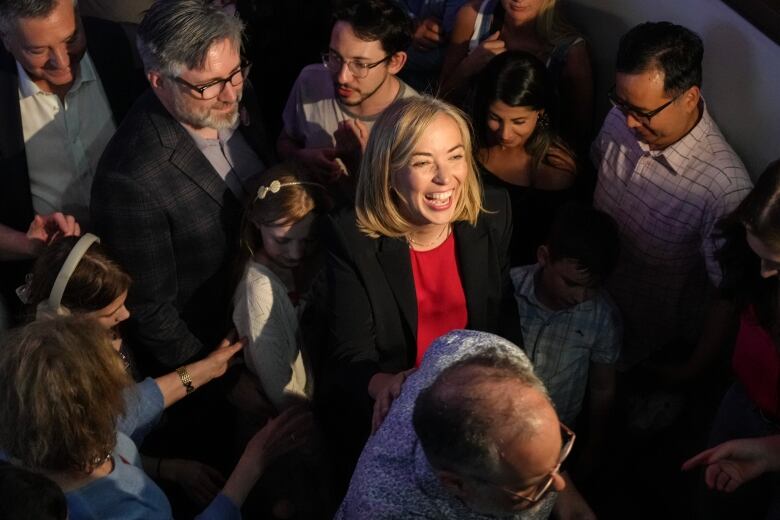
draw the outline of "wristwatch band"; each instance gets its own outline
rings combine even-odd
[[[186,390],[186,394],[190,394],[192,392],[196,390],[192,383],[192,379],[190,375],[185,366],[182,366],[178,368],[177,367],[176,372],[179,377],[182,384]]]

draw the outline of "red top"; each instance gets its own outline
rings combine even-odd
[[[759,325],[754,308],[750,307],[742,314],[740,328],[732,361],[732,365],[738,379],[744,386],[749,397],[760,409],[773,418],[780,418],[779,398],[780,394],[780,355],[769,333]]]
[[[468,320],[465,295],[463,289],[456,256],[454,235],[450,235],[442,244],[432,250],[420,252],[410,248],[410,253],[417,303],[418,316],[417,323],[417,354],[415,366],[419,366],[428,347],[434,339],[452,330],[465,328]]]

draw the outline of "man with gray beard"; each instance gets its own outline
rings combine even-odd
[[[133,278],[126,305],[131,314],[125,336],[145,376],[167,372],[203,355],[225,335],[229,327],[229,273],[237,244],[242,200],[248,196],[249,180],[272,161],[250,86],[245,80],[250,64],[241,61],[242,21],[201,0],[162,0],[153,4],[138,28],[138,47],[151,89],[137,101],[101,157],[93,187],[91,213],[96,231],[109,251]]]

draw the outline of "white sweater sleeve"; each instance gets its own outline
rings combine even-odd
[[[298,320],[295,310],[287,294],[286,288],[278,278],[265,268],[255,263],[251,262],[235,293],[233,320],[240,336],[248,338],[249,344],[245,351],[245,357],[249,370],[257,375],[268,398],[278,410],[282,410],[291,404],[291,400],[310,399],[307,383],[309,379],[299,346]]]

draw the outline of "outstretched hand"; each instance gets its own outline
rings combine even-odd
[[[243,456],[253,461],[262,472],[272,461],[290,451],[300,447],[308,442],[314,430],[313,416],[307,408],[302,406],[290,407],[274,419],[269,420],[263,428],[254,435],[247,444]]]
[[[233,341],[229,338],[225,338],[214,351],[211,352],[205,359],[209,364],[211,372],[211,379],[221,377],[226,372],[232,358],[249,343],[246,338],[242,338],[238,341]]]
[[[710,489],[730,493],[745,483],[772,469],[780,458],[780,435],[770,437],[739,439],[728,441],[702,452],[688,460],[682,465],[682,470],[688,470],[701,466],[706,466],[705,473],[705,482]]]
[[[218,471],[212,467],[194,460],[174,459],[164,459],[163,464],[159,465],[161,473],[160,477],[170,481],[176,482],[185,494],[199,506],[203,507],[212,501],[225,484],[225,477]]]

